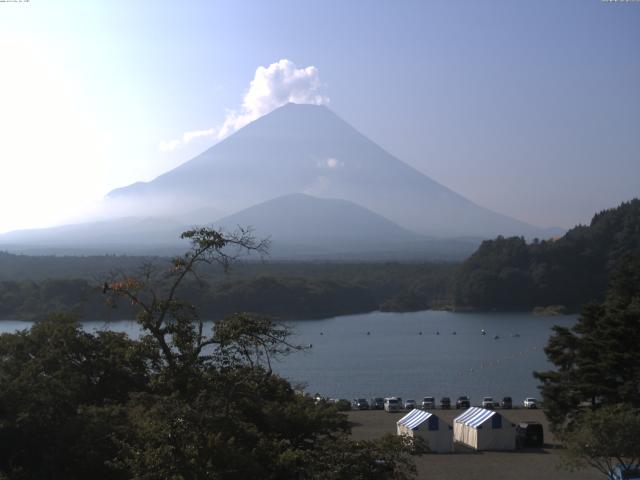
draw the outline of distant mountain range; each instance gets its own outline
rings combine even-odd
[[[0,247],[74,248],[115,250],[178,246],[177,234],[182,228],[197,223],[229,227],[237,225],[254,227],[258,236],[272,236],[276,256],[315,256],[372,252],[395,252],[401,255],[429,255],[428,250],[443,252],[449,245],[461,255],[470,254],[481,239],[504,235],[547,238],[559,234],[558,230],[541,229],[481,207],[436,182],[396,158],[368,139],[324,106],[287,104],[250,124],[191,160],[149,182],[140,182],[109,192],[106,203],[125,207],[131,218],[32,231],[13,232],[0,236]]]
[[[174,254],[187,248],[189,244],[179,238],[181,233],[186,229],[184,225],[167,218],[152,218],[125,217],[116,219],[60,226],[43,229],[19,230],[0,235],[0,249],[27,254],[62,254],[69,255],[80,254],[129,253],[138,255],[151,254]]]

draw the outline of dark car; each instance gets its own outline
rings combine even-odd
[[[542,447],[544,444],[544,439],[543,426],[538,422],[522,422],[516,426],[516,443],[520,448],[527,447]]]
[[[431,396],[426,396],[428,397],[424,397],[421,406],[423,410],[432,409],[434,409],[436,406],[435,402],[435,398]]]
[[[443,409],[450,409],[451,407],[451,401],[449,397],[442,397],[440,403],[440,408]]]
[[[500,403],[501,408],[506,409],[512,409],[512,404],[513,406],[512,399],[512,398],[508,396],[505,396]]]
[[[456,402],[456,409],[465,408],[470,408],[470,400],[468,396],[459,396]]]
[[[416,401],[412,399],[407,399],[404,405],[404,408],[407,410],[412,410],[416,408]]]
[[[354,399],[352,402],[352,408],[356,410],[369,410],[370,406],[367,400],[363,398],[359,398],[361,399]]]
[[[493,397],[487,396],[485,397],[483,397],[482,404],[482,408],[489,409],[494,409],[495,405],[495,403],[493,399]]]
[[[378,397],[371,399],[370,404],[370,408],[373,410],[383,410],[384,408],[384,398]]]

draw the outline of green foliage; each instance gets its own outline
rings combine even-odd
[[[542,382],[541,392],[544,398],[545,412],[555,428],[561,430],[569,426],[581,412],[581,406],[587,401],[593,409],[600,405],[628,404],[640,409],[640,348],[640,255],[636,254],[620,259],[620,266],[612,276],[611,287],[603,304],[585,306],[576,325],[571,328],[556,327],[545,351],[549,359],[556,367],[554,371],[534,373]]]
[[[602,301],[610,274],[623,257],[630,253],[640,251],[640,200],[635,199],[616,208],[596,214],[589,227],[577,226],[558,240],[537,241],[527,244],[523,238],[502,238],[483,242],[478,250],[460,266],[455,276],[453,296],[456,306],[483,309],[531,309],[537,306],[564,305],[574,311],[587,302]]]
[[[108,437],[98,432],[113,432],[109,416],[95,416],[90,408],[103,409],[126,402],[130,391],[144,391],[147,387],[149,371],[148,361],[153,356],[143,344],[129,340],[123,334],[104,332],[94,335],[84,333],[71,318],[55,317],[31,327],[30,331],[0,335],[0,470],[13,479],[50,478],[119,478],[106,468],[102,459],[115,455],[116,451]]]
[[[620,216],[608,212],[595,216],[593,224],[601,231],[608,231],[612,228],[619,229],[609,249],[606,269],[611,270],[610,283],[604,302],[585,306],[577,323],[572,328],[556,327],[544,351],[557,370],[533,373],[542,382],[541,391],[544,401],[545,414],[566,448],[565,465],[572,469],[589,465],[608,475],[616,465],[636,465],[640,460],[640,330],[640,249],[637,244],[638,230],[638,200],[626,208],[635,208],[620,225]],[[603,248],[594,241],[605,237],[595,235],[589,243],[596,250]]]
[[[367,480],[399,479],[410,478],[417,474],[415,466],[411,461],[411,454],[424,452],[424,444],[418,446],[406,437],[387,435],[376,441],[364,441],[354,442],[343,436],[332,439],[325,439],[321,441],[319,450],[309,452],[308,458],[308,470],[304,478],[321,480],[340,480],[344,479]]]
[[[605,475],[609,474],[616,465],[640,465],[640,410],[634,409],[627,405],[609,405],[593,411],[589,410],[582,413],[573,427],[562,435],[562,441],[565,448],[564,453],[564,465],[570,469],[579,469],[587,466],[591,466],[597,469]]]
[[[343,399],[339,399],[335,402],[335,406],[338,411],[347,411],[351,410],[351,404],[349,400]]]
[[[220,285],[210,297],[210,305],[217,311],[228,314],[237,311],[241,304],[246,311],[281,317],[291,317],[292,313],[302,318],[324,317],[338,314],[346,314],[376,310],[378,306],[375,296],[366,288],[346,282],[340,282],[327,279],[283,278],[268,276],[260,276],[255,278]]]
[[[372,311],[380,308],[389,311],[406,311],[445,306],[451,303],[449,297],[449,282],[453,266],[446,264],[243,264],[228,277],[220,277],[206,264],[201,266],[200,281],[186,279],[179,287],[179,297],[197,305],[200,315],[209,319],[219,319],[236,312],[245,311],[287,319],[319,318]],[[36,320],[45,317],[50,311],[64,311],[83,319],[102,320],[132,319],[136,311],[128,301],[117,300],[118,309],[106,310],[101,293],[102,287],[95,287],[90,280],[57,278],[38,281],[0,281],[0,319],[15,319]],[[156,259],[144,263],[148,271],[141,275],[140,268],[129,267],[123,270],[129,276],[144,276],[151,270],[164,271],[171,263],[164,259]],[[65,275],[62,266],[56,274]],[[160,283],[163,278],[153,278]]]
[[[103,318],[105,311],[103,301],[99,298],[97,289],[92,287],[86,280],[60,279],[48,279],[38,283],[27,281],[8,281],[0,282],[0,318],[27,319],[40,319],[46,317],[51,312],[65,312],[77,317],[90,317],[95,314]]]
[[[193,303],[179,298],[180,287],[187,278],[198,279],[197,266],[215,263],[226,267],[233,257],[228,248],[260,249],[262,244],[243,231],[235,236],[224,236],[215,231],[197,230],[185,234],[192,242],[192,250],[174,259],[170,271],[161,272],[146,264],[137,276],[123,276],[107,281],[101,290],[115,303],[124,300],[138,311],[137,319],[145,333],[138,342],[121,335],[102,331],[94,335],[82,331],[74,321],[62,316],[34,325],[30,331],[0,335],[0,475],[13,479],[47,478],[54,479],[261,479],[349,479],[353,478],[396,479],[412,478],[415,470],[410,457],[416,451],[397,439],[355,443],[348,438],[349,425],[345,416],[332,405],[295,392],[289,383],[271,372],[271,359],[298,348],[288,342],[288,330],[265,317],[237,314],[216,323],[214,331],[206,332]]]

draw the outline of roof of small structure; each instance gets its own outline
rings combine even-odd
[[[433,414],[429,412],[417,409],[413,409],[406,415],[396,422],[397,424],[406,426],[408,428],[413,430],[430,418]]]
[[[461,423],[471,427],[476,428],[485,422],[498,413],[494,411],[478,407],[471,407],[464,412],[459,416],[454,419],[454,422]]]

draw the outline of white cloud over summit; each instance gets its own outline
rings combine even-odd
[[[230,111],[219,133],[219,138],[223,138],[228,135],[260,117],[289,102],[304,104],[310,104],[321,105],[329,102],[329,98],[320,94],[321,86],[318,69],[314,66],[309,66],[305,68],[297,68],[295,64],[289,60],[283,59],[266,67],[258,67],[243,100],[240,112]]]
[[[164,141],[159,144],[159,151],[164,152],[172,151],[196,138],[209,137],[220,140],[253,121],[290,102],[295,103],[321,105],[329,103],[329,98],[321,93],[323,86],[320,80],[318,69],[314,66],[299,68],[291,61],[287,59],[282,59],[265,67],[260,65],[256,70],[254,76],[244,96],[240,110],[228,110],[225,120],[221,126],[183,133],[182,138],[168,141]]]

